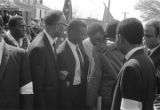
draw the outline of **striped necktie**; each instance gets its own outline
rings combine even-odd
[[[80,63],[81,68],[83,71],[84,66],[84,62],[83,57],[78,46],[76,46],[76,50]]]

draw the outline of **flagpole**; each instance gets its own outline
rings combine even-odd
[[[110,20],[109,18],[110,6],[110,0],[108,0],[108,14],[107,12],[108,24]]]

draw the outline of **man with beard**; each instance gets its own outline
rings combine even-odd
[[[23,18],[24,17],[18,16],[14,16],[12,17],[11,17],[8,23],[9,29],[9,31],[5,34],[3,35],[4,39],[6,42],[7,43],[10,45],[22,48],[25,48],[25,50],[27,46],[28,48],[29,40],[25,38],[26,32],[26,24]],[[24,40],[25,39],[26,40],[24,45],[23,39]]]
[[[28,110],[32,110],[33,103],[32,99],[33,95],[33,88],[31,80],[29,65],[28,59],[26,55],[24,50],[19,48],[14,47],[7,44],[2,37],[3,25],[3,21],[1,17],[0,18],[0,109],[3,110],[23,110],[21,109]]]

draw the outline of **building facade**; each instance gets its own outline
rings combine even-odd
[[[7,8],[11,7],[18,8],[19,11],[26,12],[30,13],[31,17],[31,18],[39,20],[41,20],[46,14],[52,10],[52,9],[49,8],[43,5],[43,0],[0,0],[0,4],[1,8]]]

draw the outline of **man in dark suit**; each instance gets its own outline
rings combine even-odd
[[[118,48],[116,41],[116,31],[119,21],[115,20],[114,20],[109,23],[108,23],[107,27],[105,31],[106,31],[106,35],[105,36],[107,40],[107,43],[105,43],[106,47],[103,52],[96,51],[95,54],[96,64],[96,68],[100,68],[99,69],[95,69],[95,73],[100,74],[101,74],[100,82],[99,93],[102,98],[102,110],[109,110],[111,109],[112,99],[112,90],[117,77],[120,70],[121,69],[124,57],[124,56],[120,51]]]
[[[147,22],[144,26],[144,38],[146,46],[147,47],[149,51],[149,55],[151,58],[156,68],[157,74],[156,73],[157,77],[157,94],[160,94],[160,21],[158,20],[151,20]],[[156,102],[155,100],[155,105],[157,108],[160,104],[159,103],[160,95],[157,95]]]
[[[155,92],[155,80],[156,78],[155,73],[155,69],[150,58],[146,55],[143,48],[141,47],[142,43],[142,39],[144,34],[143,31],[143,27],[140,21],[135,18],[129,18],[120,22],[118,26],[117,33],[117,44],[121,52],[125,54],[125,60],[124,64],[119,73],[114,90],[111,110],[153,110],[153,104]]]
[[[76,20],[71,21],[71,22],[68,27],[68,36],[67,40],[60,44],[58,49],[57,50],[58,55],[59,73],[59,80],[60,84],[59,89],[59,107],[60,109],[69,110],[79,110],[77,109],[83,110],[85,107],[86,87],[87,80],[88,64],[87,56],[85,55],[84,50],[82,46],[81,42],[86,33],[86,29],[87,29],[86,25],[81,21],[76,19]]]
[[[62,36],[63,33],[64,35],[64,31],[66,24],[66,20],[62,12],[57,10],[50,12],[44,19],[45,24],[45,28],[43,32],[38,35],[32,42],[29,47],[27,52],[30,59],[31,69],[31,73],[33,81],[34,99],[34,104],[36,109],[44,109],[42,110],[50,109],[54,110],[56,106],[57,91],[58,83],[58,76],[57,59],[55,46],[56,42],[56,37]]]
[[[32,109],[33,101],[32,102],[33,92],[33,88],[31,80],[30,72],[29,67],[29,63],[26,55],[24,50],[22,49],[16,48],[5,43],[4,39],[2,37],[3,25],[3,21],[1,17],[0,18],[0,109],[3,110],[15,110],[28,109]]]

